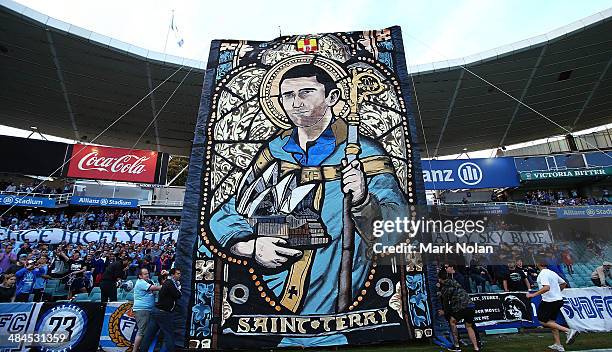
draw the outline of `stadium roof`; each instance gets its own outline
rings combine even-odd
[[[146,50],[54,19],[9,0],[0,0],[0,73],[2,88],[0,92],[0,124],[23,129],[35,126],[43,133],[88,142],[175,71],[174,76],[106,132],[96,143],[114,146],[131,147],[181,81],[186,79],[135,148],[160,150],[177,155],[189,155],[195,125],[204,73],[204,63]],[[461,65],[532,107],[568,130],[576,131],[612,122],[612,8],[541,36],[461,59],[411,67],[430,156],[460,153],[465,148],[471,151],[513,144],[561,134],[563,130],[463,69]],[[416,104],[412,104],[421,134]]]

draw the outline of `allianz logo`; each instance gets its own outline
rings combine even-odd
[[[452,169],[423,169],[423,174],[424,182],[455,182],[455,176],[464,184],[471,186],[476,185],[482,181],[483,175],[482,169],[476,164],[472,162],[464,162],[456,170]],[[424,162],[424,166],[428,165]]]

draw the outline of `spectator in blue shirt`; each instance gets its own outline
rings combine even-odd
[[[150,319],[150,314],[155,304],[155,297],[154,292],[159,291],[162,287],[159,285],[155,285],[149,278],[149,270],[146,268],[142,268],[139,273],[138,278],[134,287],[134,304],[132,309],[135,317],[138,328],[138,331],[134,343],[133,351],[138,351],[142,338],[143,337],[147,327],[147,323]]]
[[[560,260],[557,257],[556,252],[558,252],[558,249],[554,248],[550,248],[546,254],[547,257],[545,263],[547,264],[547,268],[558,274],[563,280],[567,283],[568,281],[562,268]],[[569,284],[567,284],[567,286],[569,289]]]
[[[151,250],[150,255],[151,255],[153,259],[158,258],[159,258],[162,252],[162,251],[160,248],[159,244],[155,244]]]
[[[34,275],[35,275],[35,279],[33,287],[34,298],[34,302],[42,302],[42,300],[48,277],[49,279],[48,272],[48,259],[46,256],[42,256],[38,259],[37,266],[33,271]]]
[[[15,302],[29,302],[29,295],[32,293],[36,276],[34,272],[35,267],[35,263],[32,261],[28,261],[25,267],[22,268],[15,273],[17,278],[16,291],[16,295]]]

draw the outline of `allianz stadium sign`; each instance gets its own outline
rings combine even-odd
[[[36,197],[13,195],[0,195],[0,206],[16,206],[33,207],[37,207],[54,208],[56,205],[55,199],[48,198],[42,197]]]
[[[462,189],[475,189],[509,187],[515,187],[519,185],[518,173],[513,158],[507,157],[501,157],[499,158],[461,159],[449,160],[422,160],[421,163],[424,183],[427,190]]]

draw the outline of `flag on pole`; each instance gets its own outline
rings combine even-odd
[[[174,10],[173,12],[170,27],[175,37],[176,42],[179,47],[182,47],[184,43],[184,39],[182,37],[179,32],[179,30],[175,22],[174,14]]]

